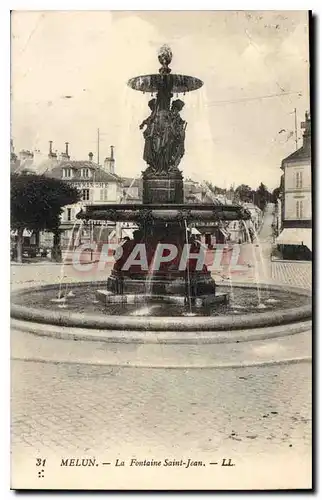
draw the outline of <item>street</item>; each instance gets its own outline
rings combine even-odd
[[[184,369],[89,365],[78,362],[74,363],[42,362],[12,360],[12,452],[14,460],[13,478],[18,477],[20,468],[32,471],[31,463],[34,456],[93,456],[113,459],[119,457],[144,459],[148,456],[201,457],[225,456],[233,458],[240,473],[239,484],[245,485],[256,484],[253,471],[262,464],[258,478],[266,472],[266,481],[282,485],[288,480],[294,484],[310,486],[312,368],[309,360],[291,364],[275,364],[252,367]],[[264,223],[259,236],[266,268],[264,274],[270,281],[311,288],[311,262],[270,262],[272,212],[265,213]],[[34,265],[12,266],[12,289],[58,281],[61,271],[58,265]],[[281,463],[284,459],[298,470],[296,477],[286,470],[280,477]],[[73,276],[72,266],[65,266],[64,275],[69,280],[79,280],[80,276]],[[229,481],[220,476],[211,484],[217,488]],[[66,341],[48,339],[59,344],[59,351]],[[91,345],[88,341],[82,349],[89,351]],[[181,487],[190,482],[186,477]],[[209,471],[205,485],[212,475]],[[118,487],[125,486],[119,479]]]

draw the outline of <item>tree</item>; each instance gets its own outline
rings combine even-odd
[[[253,200],[252,191],[251,187],[247,185],[243,184],[237,187],[235,191],[236,198],[237,198],[242,202],[250,202]]]
[[[78,191],[63,181],[43,176],[22,173],[21,175],[15,173],[11,175],[11,228],[17,230],[17,261],[21,262],[22,258],[23,231],[26,229],[38,231],[41,230],[51,230],[54,234],[53,259],[58,261],[61,259],[60,240],[60,216],[62,212],[62,207],[66,205],[75,203],[79,200],[80,196]]]
[[[257,206],[263,211],[265,207],[270,200],[271,196],[271,195],[266,186],[262,183],[261,182],[255,193],[255,197],[254,201]]]
[[[276,204],[278,199],[279,199],[281,193],[281,189],[282,188],[278,187],[274,189],[272,193],[272,197],[271,198],[273,203]]]

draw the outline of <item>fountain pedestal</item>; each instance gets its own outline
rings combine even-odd
[[[143,204],[182,204],[184,200],[183,187],[183,179],[182,174],[178,169],[174,169],[166,174],[161,174],[155,173],[152,169],[148,168],[142,175],[143,181]]]
[[[209,272],[204,273],[200,272],[191,273],[188,280],[187,271],[183,272],[172,270],[157,272],[150,276],[148,273],[135,274],[131,273],[113,270],[108,279],[107,285],[107,289],[112,293],[119,296],[136,294],[154,300],[161,296],[166,296],[181,297],[183,302],[187,302],[189,296],[193,301],[198,297],[203,297],[202,302],[204,302],[206,296],[209,300],[211,296],[215,297],[216,286],[214,281]]]
[[[127,302],[126,296],[133,302],[133,296],[137,295],[139,301],[143,299],[154,301],[164,301],[167,296],[167,300],[178,303],[188,303],[201,306],[215,301],[216,289],[215,282],[204,263],[206,255],[204,250],[195,242],[187,240],[187,231],[183,221],[179,222],[174,221],[170,222],[156,223],[147,218],[139,224],[140,229],[139,238],[125,242],[122,248],[123,252],[121,257],[116,262],[107,282],[107,290],[113,294],[102,298],[107,302]],[[227,297],[222,297],[223,302]]]

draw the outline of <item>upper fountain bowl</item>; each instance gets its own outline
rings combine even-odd
[[[143,92],[156,93],[165,88],[170,92],[177,93],[184,93],[199,89],[204,84],[201,80],[195,77],[185,75],[171,74],[171,69],[168,67],[172,60],[173,55],[171,49],[168,45],[163,45],[158,52],[158,59],[161,65],[158,74],[143,75],[132,78],[128,81],[128,86],[135,90]]]
[[[184,93],[196,90],[202,87],[203,83],[200,79],[191,76],[175,74],[169,74],[157,74],[143,75],[132,78],[128,81],[128,86],[135,90],[143,92],[156,93],[164,86],[171,89],[173,93]]]

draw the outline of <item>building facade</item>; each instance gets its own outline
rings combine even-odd
[[[118,233],[116,223],[107,221],[95,221],[84,225],[76,216],[86,204],[103,204],[120,203],[123,196],[122,179],[115,172],[114,149],[112,145],[110,155],[105,159],[103,165],[99,165],[93,161],[93,153],[89,152],[87,160],[71,160],[69,152],[69,143],[65,142],[65,151],[59,153],[53,150],[53,142],[49,140],[49,151],[46,156],[39,151],[21,150],[17,156],[14,151],[13,143],[11,140],[11,173],[29,173],[43,175],[61,180],[77,188],[81,195],[81,200],[77,203],[63,207],[61,218],[61,248],[73,247],[83,242],[94,241],[107,241],[112,230],[114,235]],[[53,235],[49,232],[41,232],[39,236],[39,245],[43,247],[51,247],[53,243]]]
[[[284,257],[287,258],[308,258],[312,251],[312,204],[311,163],[311,121],[309,111],[305,116],[305,121],[301,125],[304,130],[302,147],[297,150],[282,161],[281,168],[283,172],[281,183],[282,188],[281,193],[281,206],[282,230],[276,240]]]
[[[81,195],[81,199],[78,203],[65,206],[61,217],[61,224],[62,238],[61,242],[62,248],[72,248],[86,242],[105,243],[109,241],[111,233],[116,234],[116,224],[111,221],[92,221],[87,224],[83,224],[77,217],[77,215],[85,205],[120,203],[122,198],[122,181],[120,177],[115,174],[115,163],[113,147],[111,147],[111,152],[110,156],[106,158],[103,165],[99,165],[93,161],[93,153],[88,153],[88,160],[72,161],[68,158],[61,160],[50,170],[45,175],[55,178],[68,183],[79,191]]]
[[[209,203],[217,204],[219,203],[215,194],[207,187],[205,183],[200,183],[189,178],[184,180],[184,202],[188,204],[192,204]]]

